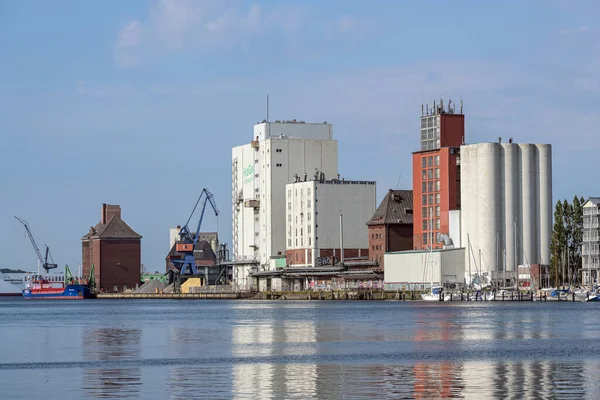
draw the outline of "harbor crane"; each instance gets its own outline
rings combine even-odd
[[[48,273],[50,269],[57,268],[57,264],[53,260],[49,248],[46,244],[45,255],[44,259],[35,241],[32,233],[29,227],[28,222],[20,218],[15,216],[15,217],[20,223],[24,225],[28,236],[33,246],[37,256],[39,262],[46,272]],[[48,261],[49,257],[52,262],[50,264]]]
[[[182,253],[183,257],[180,259],[170,259],[179,272],[179,278],[180,280],[182,275],[197,275],[198,273],[194,258],[194,250],[199,238],[203,218],[207,203],[210,203],[216,216],[218,216],[219,212],[212,193],[208,189],[204,188],[201,193],[186,223],[181,229],[179,233],[180,240],[176,244],[176,252]],[[200,218],[195,233],[190,231],[188,224],[189,224],[198,206],[202,201]]]

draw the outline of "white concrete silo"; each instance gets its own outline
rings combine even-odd
[[[552,230],[552,215],[553,211],[552,186],[552,149],[550,144],[537,144],[539,159],[538,157],[539,166],[539,221],[539,232],[540,246],[539,263],[549,265],[550,263],[550,249]]]
[[[520,152],[518,145],[509,143],[502,144],[504,152],[504,216],[503,214],[504,226],[500,235],[502,238],[502,243],[499,248],[504,255],[506,266],[506,271],[515,271],[515,237],[513,233],[514,229],[515,221],[520,220],[521,199],[520,192],[520,184],[521,180],[519,164]]]
[[[519,144],[521,151],[521,186],[522,208],[522,218],[518,225],[517,241],[521,241],[521,246],[518,247],[517,256],[517,260],[519,264],[532,263],[538,259],[537,250],[537,239],[536,241],[539,214],[537,202],[537,181],[536,177],[537,155],[537,149],[535,145],[527,144]]]

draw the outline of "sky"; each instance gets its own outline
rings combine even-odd
[[[356,1],[128,0],[0,1],[0,268],[36,269],[36,256],[15,215],[28,220],[41,248],[47,243],[57,264],[75,267],[81,262],[81,236],[99,221],[102,203],[121,204],[123,219],[142,236],[142,261],[148,271],[163,271],[169,242],[169,228],[185,223],[204,186],[213,193],[221,214],[217,217],[207,212],[202,231],[218,231],[222,242],[231,243],[231,148],[251,141],[254,124],[265,119],[265,97],[270,95],[270,118],[332,123],[334,136],[339,142],[339,171],[347,179],[377,180],[378,202],[389,188],[411,189],[411,153],[418,148],[421,105],[442,99],[463,100],[468,144],[513,137],[515,142],[553,144],[553,200],[600,195],[600,183],[595,176],[599,151],[600,101],[600,2],[589,0],[506,0]]]

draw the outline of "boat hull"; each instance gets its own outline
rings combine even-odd
[[[72,300],[80,300],[92,298],[92,293],[88,285],[72,284],[72,285],[68,285],[63,288],[56,289],[52,288],[36,289],[24,289],[22,293],[23,297],[27,299]]]

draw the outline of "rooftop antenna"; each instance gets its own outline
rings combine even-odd
[[[460,97],[460,113],[462,116],[463,112],[463,105],[462,94]]]
[[[267,93],[266,100],[266,121],[269,122],[269,96]]]
[[[397,183],[396,188],[396,190],[399,190],[400,188],[400,183],[402,176],[400,173]]]

